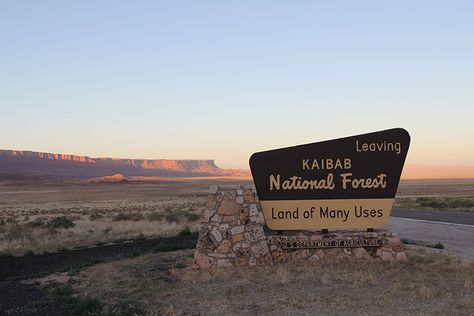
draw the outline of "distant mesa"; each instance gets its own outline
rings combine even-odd
[[[107,176],[94,178],[90,180],[90,182],[95,183],[126,183],[130,182],[123,174],[119,173],[118,173],[111,176]]]
[[[213,160],[196,160],[144,159],[98,158],[65,154],[10,150],[0,150],[0,173],[14,175],[43,176],[64,179],[92,179],[97,182],[121,182],[128,181],[127,177],[229,177],[249,177],[250,173],[246,170],[223,169],[218,167]]]

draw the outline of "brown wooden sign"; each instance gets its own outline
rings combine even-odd
[[[342,228],[376,228],[386,225],[392,208],[400,177],[410,143],[410,137],[407,131],[400,128],[326,141],[256,153],[250,157],[250,167],[262,208],[267,226],[275,230],[296,230]]]

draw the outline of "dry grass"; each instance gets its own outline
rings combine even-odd
[[[210,271],[198,271],[181,268],[192,256],[192,251],[182,251],[149,255],[93,266],[73,277],[73,286],[82,296],[97,298],[106,304],[112,305],[123,299],[134,301],[151,314],[182,315],[200,314],[205,315],[258,315],[262,314],[281,315],[383,315],[472,315],[474,311],[474,294],[473,290],[474,268],[472,263],[442,254],[426,252],[423,248],[414,248],[408,251],[409,262],[402,264],[375,262],[348,262],[344,261],[328,264],[292,264],[267,267],[217,269]]]
[[[396,196],[395,206],[405,208],[427,210],[437,210],[459,212],[474,212],[474,179],[454,179],[452,180],[409,180],[401,181]]]
[[[51,188],[20,190],[16,187],[0,186],[0,253],[20,255],[30,251],[37,253],[52,251],[63,248],[69,248],[101,244],[113,241],[143,237],[153,237],[175,235],[186,227],[196,231],[199,227],[199,220],[204,209],[208,189],[208,185],[197,185],[193,188],[186,182],[177,184],[169,183],[163,186],[153,185],[122,185],[72,184]],[[73,225],[66,225],[65,221],[70,221]]]
[[[413,197],[397,198],[394,206],[399,207],[412,209],[431,210],[436,210],[456,212],[474,212],[474,196],[459,197],[455,197],[439,196],[437,197]]]

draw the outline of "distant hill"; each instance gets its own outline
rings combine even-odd
[[[250,172],[243,170],[223,169],[218,167],[213,160],[179,160],[157,159],[128,159],[106,158],[93,158],[86,156],[81,156],[65,154],[9,150],[0,150],[0,173],[12,175],[43,176],[66,179],[82,179],[111,176],[119,174],[123,176],[164,177],[184,177],[237,176],[248,176]]]

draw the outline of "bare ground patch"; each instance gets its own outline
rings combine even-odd
[[[443,254],[427,252],[423,247],[408,247],[409,262],[402,264],[393,264],[381,262],[337,262],[333,264],[285,264],[268,267],[219,269],[210,271],[197,271],[184,268],[186,263],[192,258],[193,250],[154,254],[93,266],[72,277],[71,282],[74,288],[81,296],[96,298],[107,306],[113,306],[124,300],[132,302],[150,314],[185,315],[258,315],[262,314],[281,315],[307,315],[312,314],[335,315],[352,315],[356,312],[363,315],[397,314],[410,315],[432,315],[437,314],[468,315],[474,313],[474,267],[472,262]]]

